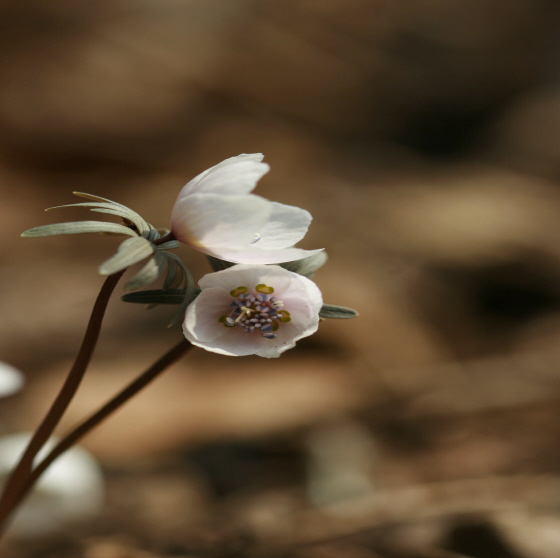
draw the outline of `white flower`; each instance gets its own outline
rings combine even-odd
[[[23,375],[17,369],[10,365],[0,361],[0,397],[10,396],[20,390],[24,383]]]
[[[283,352],[295,346],[296,341],[312,334],[318,329],[319,313],[322,306],[322,295],[315,283],[302,276],[275,265],[236,265],[225,270],[205,275],[199,282],[202,291],[188,308],[183,326],[184,335],[193,344],[216,353],[233,356],[256,355],[268,358],[278,357]]]
[[[238,263],[279,263],[298,260],[316,254],[322,250],[304,250],[292,247],[305,236],[312,219],[310,213],[300,208],[269,201],[251,193],[260,178],[269,171],[269,166],[262,162],[263,154],[243,154],[228,159],[205,171],[192,180],[181,190],[172,212],[171,229],[176,239],[205,253],[223,260]]]
[[[10,532],[16,535],[28,537],[57,529],[64,523],[87,518],[100,511],[104,501],[104,484],[101,470],[95,459],[82,448],[73,447],[53,462],[40,478],[29,496],[17,512]],[[0,485],[6,479],[26,448],[32,434],[20,433],[0,438]],[[54,448],[57,439],[50,439],[41,450],[35,460],[36,464]]]

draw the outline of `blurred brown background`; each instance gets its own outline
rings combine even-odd
[[[20,240],[20,231],[45,223],[91,218],[85,210],[61,209],[44,215],[43,208],[74,202],[73,189],[96,194],[128,205],[157,227],[166,227],[177,192],[190,178],[226,157],[261,151],[273,169],[258,185],[258,195],[309,209],[315,220],[302,248],[326,247],[331,260],[315,277],[327,302],[358,308],[358,320],[323,322],[320,332],[277,360],[227,358],[195,350],[83,443],[101,462],[107,474],[107,504],[103,516],[39,539],[10,542],[6,556],[111,558],[284,556],[298,558],[557,558],[560,554],[560,349],[560,5],[555,0],[229,0],[98,1],[34,0],[0,3],[0,228],[4,240],[0,248],[1,358],[21,368],[29,380],[23,393],[0,403],[0,427],[4,433],[34,428],[57,391],[79,345],[101,279],[94,270],[117,246],[115,238],[91,236]],[[180,330],[164,328],[172,310],[125,305],[116,297],[110,309],[95,360],[62,430],[99,405],[180,338]],[[180,254],[198,277],[209,270],[202,255],[185,249]]]

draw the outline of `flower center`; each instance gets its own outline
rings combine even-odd
[[[227,327],[241,326],[245,332],[250,333],[260,332],[262,336],[268,339],[275,339],[277,334],[273,333],[278,330],[279,322],[289,322],[291,318],[289,312],[283,309],[283,302],[273,297],[274,288],[260,283],[254,288],[255,294],[249,293],[246,286],[241,286],[229,292],[233,298],[230,314],[219,319]]]

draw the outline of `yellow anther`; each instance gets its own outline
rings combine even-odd
[[[266,285],[264,284],[260,284],[255,287],[256,291],[260,293],[267,294],[271,294],[274,292],[274,288]]]
[[[247,292],[247,287],[245,286],[240,286],[235,289],[231,291],[230,290],[230,295],[234,297],[236,297]]]
[[[280,310],[282,311],[278,312],[280,322],[287,322],[291,321],[290,313],[289,312],[285,310]]]

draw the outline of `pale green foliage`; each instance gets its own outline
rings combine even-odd
[[[139,289],[153,282],[165,273],[163,288],[127,294],[122,299],[127,302],[146,304],[151,307],[161,304],[171,304],[179,306],[169,323],[169,327],[182,321],[187,307],[200,292],[195,286],[194,280],[189,270],[178,256],[167,251],[180,247],[178,240],[170,240],[157,245],[156,241],[169,232],[157,230],[137,213],[123,205],[108,199],[81,192],[73,194],[91,201],[54,207],[48,210],[69,207],[84,207],[93,212],[108,214],[120,217],[124,224],[99,221],[85,221],[51,224],[33,228],[22,233],[21,237],[35,237],[90,233],[125,235],[129,237],[120,244],[116,253],[100,265],[98,270],[101,275],[112,275],[149,258],[142,268],[125,284],[125,290],[132,291]],[[304,259],[278,264],[283,268],[309,278],[327,261],[327,254],[322,251]],[[357,316],[357,312],[349,308],[324,304],[319,315],[323,318],[348,319]],[[213,271],[222,271],[236,264],[213,257],[207,256]]]
[[[308,257],[300,260],[278,264],[289,271],[297,273],[306,277],[311,278],[317,270],[325,264],[328,258],[327,253],[323,251]]]
[[[63,235],[73,234],[92,233],[123,234],[136,237],[136,233],[128,227],[115,223],[96,221],[81,221],[75,222],[60,223],[36,227],[25,231],[20,235],[23,237],[39,237]]]
[[[320,318],[339,319],[350,319],[358,316],[358,312],[350,308],[340,306],[324,304],[326,305],[323,305],[319,314]]]
[[[103,263],[98,269],[100,275],[110,275],[116,273],[133,265],[152,255],[155,251],[153,244],[146,239],[141,237],[136,236],[133,238],[127,239],[119,245],[117,253]]]
[[[176,240],[170,240],[158,246],[153,243],[169,231],[158,231],[137,213],[126,206],[108,199],[81,192],[74,192],[74,194],[91,201],[54,207],[47,210],[69,207],[84,207],[93,212],[109,214],[122,218],[124,224],[98,221],[85,221],[53,224],[37,227],[26,231],[20,236],[27,237],[34,237],[89,233],[119,234],[131,237],[123,241],[119,246],[116,253],[100,265],[98,270],[101,275],[112,275],[149,258],[144,265],[125,285],[125,290],[135,290],[143,287],[154,281],[167,270],[164,288],[183,286],[191,296],[194,289],[194,282],[190,273],[182,263],[180,259],[165,251],[178,248],[179,244]]]

